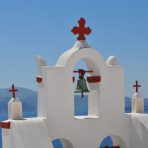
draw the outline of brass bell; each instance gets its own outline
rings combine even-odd
[[[81,98],[85,97],[84,96],[84,92],[89,92],[86,81],[84,77],[84,76],[87,71],[86,71],[82,69],[77,70],[79,71],[74,71],[76,74],[76,72],[79,73],[79,80],[77,80],[77,86],[75,91],[73,92],[76,93],[81,93]]]

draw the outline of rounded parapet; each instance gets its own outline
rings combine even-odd
[[[56,64],[56,66],[64,66],[68,68],[68,67],[72,70],[77,61],[81,60],[82,59],[87,63],[88,69],[95,69],[96,71],[93,73],[95,74],[95,72],[97,73],[100,73],[99,69],[101,69],[106,66],[105,61],[102,56],[97,50],[90,48],[89,49],[89,45],[85,42],[87,41],[78,41],[72,48],[62,54],[59,58]]]
[[[36,55],[36,61],[38,70],[40,75],[42,74],[42,68],[40,67],[44,66],[48,66],[47,65],[43,57],[38,55]]]

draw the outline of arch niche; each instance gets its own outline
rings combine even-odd
[[[119,136],[115,135],[109,135],[111,136],[107,136],[103,139],[102,140],[99,146],[99,148],[106,148],[104,147],[108,146],[113,148],[118,146],[120,148],[127,148],[125,141]],[[108,145],[108,143],[111,138],[111,142],[112,141],[111,143],[110,141],[111,145]]]
[[[53,146],[53,148],[73,148],[73,144],[72,146],[71,140],[70,142],[68,139],[63,138],[59,138],[59,139],[52,140]]]
[[[73,73],[74,68],[76,63],[81,60],[84,60],[85,64],[86,62],[87,67],[89,70],[93,70],[93,73],[90,73],[91,76],[100,76],[101,78],[101,82],[99,83],[90,83],[88,84],[90,91],[88,95],[88,116],[80,117],[75,116],[75,118],[81,119],[90,118],[98,118],[99,116],[99,104],[101,96],[101,87],[105,74],[104,76],[105,66],[105,62],[103,58],[99,52],[91,48],[87,48],[77,49],[73,48],[69,50],[62,54],[57,63],[56,66],[62,66],[66,67],[67,73],[69,77],[69,80],[72,79]],[[71,93],[73,93],[73,87],[71,87]],[[72,84],[72,81],[71,82]]]

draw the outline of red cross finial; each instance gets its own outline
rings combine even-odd
[[[14,99],[15,97],[15,92],[19,90],[15,89],[15,88],[14,84],[12,84],[12,89],[8,91],[11,92],[12,92],[12,95]]]
[[[76,27],[72,27],[74,28],[70,31],[74,34],[78,34],[79,36],[78,35],[77,40],[85,40],[85,35],[89,35],[91,33],[91,29],[89,27],[85,27],[85,24],[86,22],[84,18],[80,18],[78,22],[79,23],[79,27],[74,26]]]
[[[138,84],[138,82],[137,80],[135,85],[132,86],[135,87],[136,87],[136,92],[138,93],[139,86],[140,87],[142,86]]]

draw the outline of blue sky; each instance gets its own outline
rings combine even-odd
[[[96,49],[106,58],[111,55],[116,55],[118,59],[118,63],[124,67],[125,71],[125,92],[127,96],[131,96],[135,90],[132,87],[135,80],[139,80],[142,86],[140,91],[143,97],[148,97],[148,23],[148,0],[90,0],[92,1],[86,0],[81,1],[77,0],[72,1],[68,0],[12,0],[6,0],[4,1],[0,0],[0,88],[4,88],[9,87],[13,82],[18,86],[29,88],[36,90],[37,86],[35,80],[37,72],[35,61],[35,55],[39,54],[44,57],[49,65],[54,65],[59,56],[66,50],[70,48],[75,42],[76,38],[70,31],[73,26],[77,25],[77,21],[80,17],[84,17],[87,21],[87,25],[91,27],[93,32],[87,37],[87,41],[92,47]]]

